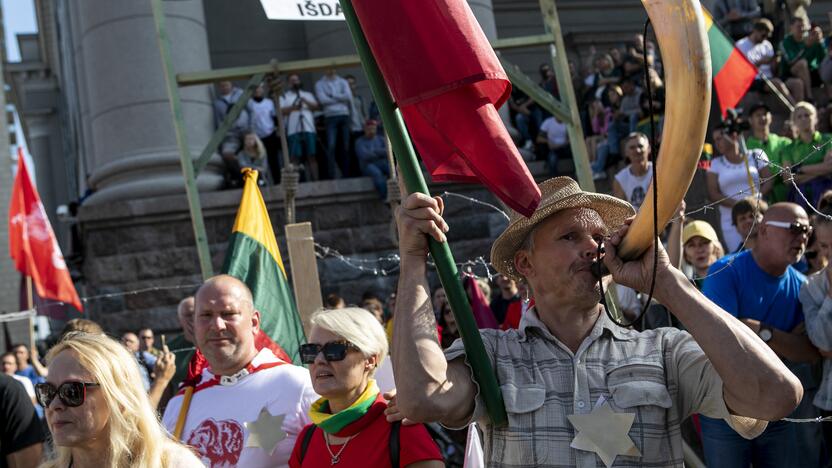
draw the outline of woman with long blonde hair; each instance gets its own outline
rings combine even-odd
[[[132,467],[186,468],[203,466],[195,455],[184,446],[171,439],[161,424],[143,388],[136,361],[122,345],[107,336],[80,332],[69,334],[47,353],[49,373],[46,383],[36,385],[37,398],[46,411],[46,419],[54,441],[55,451],[41,468]]]

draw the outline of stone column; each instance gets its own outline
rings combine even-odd
[[[495,20],[492,0],[468,0],[468,3],[487,38],[492,41],[498,38],[496,22]]]
[[[151,9],[149,1],[121,0],[87,0],[73,4],[75,45],[83,54],[79,84],[83,89],[82,117],[85,137],[84,147],[91,172],[89,182],[98,191],[86,202],[92,204],[185,192],[184,185]],[[209,70],[210,63],[202,0],[163,2],[174,65],[178,72]],[[213,121],[211,99],[208,86],[179,88],[192,157],[197,157],[213,132]],[[217,157],[197,179],[200,190],[218,189],[222,182],[222,165]]]

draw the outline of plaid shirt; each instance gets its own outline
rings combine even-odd
[[[595,403],[604,395],[614,412],[636,413],[629,435],[641,453],[642,457],[618,456],[613,466],[684,466],[680,423],[693,412],[724,419],[739,433],[749,439],[761,434],[767,422],[730,415],[722,397],[722,381],[700,347],[687,332],[669,328],[640,332],[620,328],[602,314],[575,354],[552,335],[531,308],[523,317],[518,331],[480,330],[485,347],[497,376],[508,415],[508,427],[497,428],[490,424],[482,397],[478,395],[470,421],[478,421],[483,428],[485,457],[489,467],[604,467],[596,453],[570,448],[576,433],[566,415],[590,413]],[[445,351],[448,361],[464,356],[463,344],[458,340]]]

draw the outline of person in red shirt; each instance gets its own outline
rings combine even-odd
[[[303,430],[297,440],[289,462],[289,467],[329,467],[337,464],[339,468],[360,467],[386,467],[437,468],[444,467],[444,462],[437,446],[423,424],[404,425],[399,422],[389,423],[384,414],[387,404],[372,377],[388,353],[388,342],[383,328],[370,312],[359,308],[347,308],[336,310],[322,310],[312,316],[308,343],[300,346],[301,361],[308,366],[314,390],[322,397],[311,406],[309,414],[313,422]]]

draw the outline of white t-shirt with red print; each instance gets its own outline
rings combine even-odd
[[[210,468],[239,466],[255,468],[288,466],[288,461],[299,433],[311,422],[308,416],[309,406],[320,397],[313,390],[308,370],[279,360],[269,349],[262,349],[247,368],[249,373],[236,379],[219,379],[207,369],[203,371],[202,378],[193,394],[181,441],[194,448],[204,464]],[[259,446],[266,437],[253,437],[249,429],[259,420],[264,421],[261,411],[265,408],[268,412],[266,421],[280,425],[277,442],[269,453]],[[183,396],[180,394],[170,400],[163,417],[163,423],[172,434],[178,418]]]

